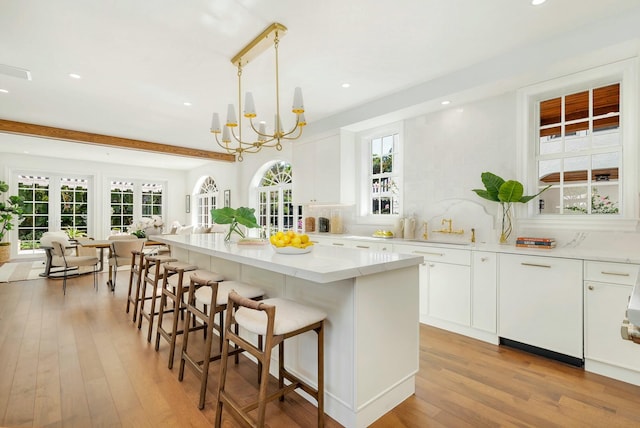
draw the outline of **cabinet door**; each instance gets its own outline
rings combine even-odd
[[[295,204],[323,203],[340,203],[340,136],[336,135],[315,141],[299,144],[294,144],[292,156],[293,182],[293,196]]]
[[[583,355],[583,318],[582,261],[578,260],[538,256],[527,256],[508,254],[499,254],[499,336],[508,339],[582,359]]]
[[[632,290],[632,286],[626,285],[609,284],[587,281],[585,285],[586,307],[585,311],[586,329],[585,357],[602,362],[635,370],[640,370],[640,346],[630,341],[622,339],[620,329]]]
[[[496,317],[497,315],[497,257],[496,253],[486,252],[474,252],[473,257],[472,300],[471,308],[472,314],[471,326],[491,333],[496,333],[497,327]]]
[[[454,322],[466,326],[470,325],[471,310],[470,305],[470,267],[468,266],[441,263],[427,262],[428,270],[428,316],[438,318],[447,321]]]

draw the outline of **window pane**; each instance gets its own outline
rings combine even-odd
[[[620,113],[620,84],[616,83],[605,87],[597,88],[593,90],[593,116],[599,116],[614,113]]]
[[[540,161],[539,164],[539,171],[538,176],[540,185],[555,184],[560,183],[561,159],[552,159],[554,160]]]
[[[584,91],[578,93],[572,94],[565,97],[565,121],[572,121],[580,119],[585,119],[589,117],[589,91]]]
[[[593,214],[618,214],[619,210],[619,188],[618,184],[603,183],[592,188],[592,194],[591,201],[592,205],[591,209]]]
[[[560,187],[551,187],[541,195],[538,203],[539,213],[544,214],[560,214]]]
[[[580,215],[587,214],[588,210],[587,199],[587,193],[588,191],[587,186],[577,186],[575,187],[565,187],[563,200],[564,210],[564,214],[571,214]]]
[[[589,156],[578,156],[576,157],[566,158],[564,161],[564,179],[565,183],[586,182],[588,177],[587,175],[587,171],[589,167]]]
[[[621,146],[621,135],[619,131],[619,117],[611,117],[602,119],[594,120],[593,147]]]
[[[557,124],[561,122],[561,97],[548,100],[540,102],[540,126],[542,127],[546,125]]]

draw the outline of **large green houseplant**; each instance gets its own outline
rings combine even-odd
[[[552,185],[548,185],[535,195],[527,196],[524,195],[524,186],[519,182],[515,180],[506,180],[490,172],[483,172],[480,177],[486,189],[471,189],[479,196],[488,200],[497,202],[501,204],[502,212],[500,243],[506,243],[512,231],[512,224],[511,211],[513,203],[526,203],[533,199],[548,189]]]
[[[237,233],[241,238],[245,238],[245,234],[239,226],[240,225],[250,228],[258,228],[261,226],[256,222],[255,209],[252,208],[242,207],[235,209],[228,207],[217,209],[212,209],[211,212],[213,222],[219,224],[229,224],[229,230],[225,237],[225,241],[230,241],[232,233]]]
[[[0,181],[0,204],[0,264],[8,261],[10,252],[9,247],[10,243],[5,241],[5,235],[10,230],[22,219],[23,212],[23,198],[19,196],[3,196],[4,193],[8,192],[9,188],[8,184],[4,181]]]

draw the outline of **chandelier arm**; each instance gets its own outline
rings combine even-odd
[[[283,131],[280,128],[280,123],[281,119],[280,114],[279,89],[279,58],[278,54],[279,40],[279,33],[276,29],[274,40],[275,60],[276,96],[276,102],[275,135],[277,136]]]

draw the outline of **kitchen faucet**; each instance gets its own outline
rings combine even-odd
[[[463,229],[457,230],[453,230],[452,223],[452,219],[447,219],[443,218],[441,222],[441,226],[442,225],[448,224],[448,228],[445,229],[443,228],[439,230],[435,230],[435,232],[441,233],[454,234],[464,234],[464,230]]]

